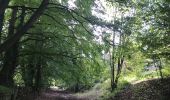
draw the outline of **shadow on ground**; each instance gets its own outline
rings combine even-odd
[[[157,79],[149,80],[134,84],[129,86],[117,94],[113,97],[110,98],[110,100],[169,100],[170,98],[170,78],[166,78],[162,80],[161,79]]]

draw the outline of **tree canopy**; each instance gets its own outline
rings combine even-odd
[[[40,89],[44,87],[57,86],[70,90],[74,90],[76,92],[92,88],[98,83],[103,83],[109,80],[110,87],[109,88],[112,92],[119,88],[120,84],[125,81],[130,82],[135,80],[126,79],[128,75],[132,77],[142,79],[143,77],[148,78],[144,70],[154,70],[152,76],[164,78],[166,75],[169,76],[170,40],[170,2],[167,0],[141,0],[143,1],[135,0],[0,0],[0,86],[13,88],[16,86],[28,87],[35,91],[39,92]],[[151,69],[152,65],[156,69]]]

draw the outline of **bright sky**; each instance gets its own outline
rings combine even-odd
[[[108,2],[105,1],[107,0],[95,0],[95,5],[96,6],[92,7],[92,13],[95,17],[96,15],[97,17],[102,19],[107,22],[113,22],[114,25],[114,19],[120,19],[123,14],[124,18],[126,16],[131,16],[133,11],[132,10],[134,9],[129,10],[128,8],[127,11],[123,13],[119,11],[118,10],[118,5],[113,6],[113,5],[108,3]],[[102,35],[102,32],[109,33],[110,33],[110,34],[114,32],[110,29],[103,28],[99,26],[96,26],[94,31],[93,31],[96,36],[96,41],[97,41],[101,44],[103,43],[101,35]],[[68,4],[69,8],[74,9],[76,8],[75,1],[77,0],[68,0]],[[119,34],[118,32],[115,38],[115,41],[114,41],[117,45],[119,42]],[[112,40],[112,36],[113,37],[112,35],[110,39]]]
[[[77,0],[68,0],[68,4],[69,8],[73,9],[76,8],[75,1]]]
[[[99,18],[100,18],[107,22],[111,22],[111,21],[113,22],[115,14],[117,15],[115,16],[119,16],[116,18],[120,18],[120,14],[118,13],[116,13],[116,11],[115,7],[114,7],[110,4],[108,3],[104,0],[95,0],[96,6],[92,7],[92,14],[98,17]],[[101,44],[103,43],[102,40],[102,36],[101,38],[102,32],[108,33],[112,33],[114,32],[110,29],[108,29],[100,27],[96,27],[95,32],[94,30],[94,34],[98,36],[98,37],[97,41]],[[114,42],[117,44],[119,43],[119,37],[117,34]],[[112,37],[114,36],[111,36],[110,40],[114,39]]]

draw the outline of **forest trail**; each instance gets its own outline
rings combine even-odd
[[[81,93],[73,93],[65,91],[52,89],[50,89],[46,91],[41,94],[36,100],[96,100],[99,96],[100,92],[99,94],[99,91],[97,91],[93,90]]]
[[[47,91],[42,93],[36,100],[80,100],[79,98],[75,96],[71,93],[63,91],[58,90],[54,90],[50,89],[51,90],[47,90]],[[81,100],[86,100],[87,99],[83,99]]]
[[[142,81],[136,81],[128,85],[120,91],[114,95],[112,95],[103,98],[103,95],[104,91],[102,91],[100,84],[96,84],[92,89],[82,92],[77,93],[71,92],[69,92],[65,90],[61,90],[54,87],[49,88],[44,90],[39,96],[34,96],[31,94],[18,100],[104,100],[102,99],[107,100],[169,100],[170,96],[170,77],[169,77],[161,80],[162,79],[155,78]],[[35,98],[37,99],[32,99]]]

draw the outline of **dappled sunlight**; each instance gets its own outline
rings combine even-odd
[[[169,100],[170,90],[170,33],[170,2],[167,0],[0,0],[0,100]]]

